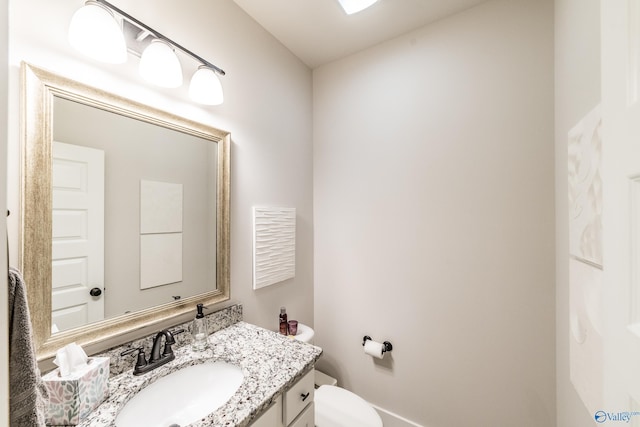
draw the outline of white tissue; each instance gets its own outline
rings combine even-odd
[[[60,372],[60,376],[67,376],[72,374],[86,365],[88,360],[88,357],[82,348],[74,342],[67,345],[56,352],[56,357],[52,362],[59,367]]]

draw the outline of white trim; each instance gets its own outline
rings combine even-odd
[[[8,136],[7,132],[8,118],[8,59],[8,1],[0,0],[0,26],[2,30],[0,34],[0,50],[1,54],[0,67],[0,99],[4,100],[0,108],[0,128],[2,132],[0,136],[0,162],[3,166],[3,171],[0,175],[0,214],[5,217],[7,209],[7,154]],[[7,322],[2,320],[0,330],[0,425],[9,425],[9,380],[8,333]],[[7,227],[4,221],[0,231],[0,280],[0,318],[8,320],[8,305],[7,278],[8,274],[7,255]],[[18,216],[18,211],[11,214]]]

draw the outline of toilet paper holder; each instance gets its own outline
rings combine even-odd
[[[384,340],[383,345],[384,346],[382,352],[388,352],[392,351],[393,347],[391,343],[389,341],[385,341]],[[364,346],[367,340],[371,340],[373,339],[369,336],[367,335],[363,337],[363,341],[362,345]]]

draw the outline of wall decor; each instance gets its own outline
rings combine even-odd
[[[296,208],[268,207],[253,207],[253,226],[254,234],[253,251],[253,288],[258,289],[295,277],[295,271]]]
[[[568,133],[569,247],[569,326],[570,380],[584,404],[592,414],[601,409],[603,402],[602,388],[604,371],[603,362],[603,273],[602,250],[602,180],[601,171],[602,151],[601,128],[601,107],[597,106],[575,125]]]

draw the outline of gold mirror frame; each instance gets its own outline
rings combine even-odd
[[[21,66],[22,96],[21,136],[22,140],[21,235],[19,263],[26,285],[37,356],[39,361],[53,357],[58,349],[72,342],[82,345],[92,345],[149,326],[156,324],[192,311],[198,302],[209,306],[230,299],[230,231],[229,208],[230,154],[230,133],[162,111],[54,74],[23,62]],[[52,286],[52,249],[51,245],[52,227],[52,194],[51,187],[53,120],[53,96],[66,99],[205,139],[216,143],[218,148],[217,181],[217,199],[216,290],[135,312],[111,318],[52,335],[51,330]]]

